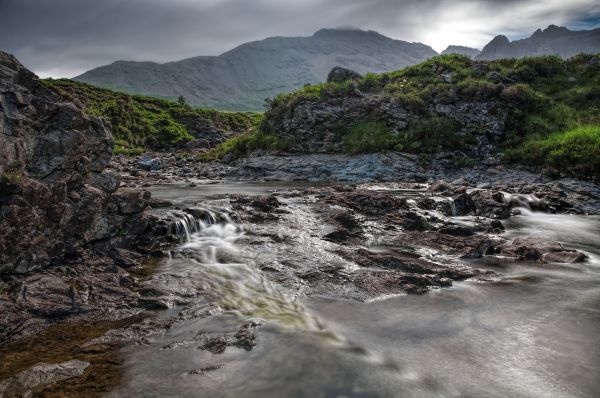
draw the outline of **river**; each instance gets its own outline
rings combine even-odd
[[[200,315],[175,325],[164,335],[150,339],[144,345],[125,348],[124,384],[116,387],[108,396],[181,397],[595,397],[600,396],[600,218],[590,216],[554,215],[524,211],[506,222],[506,237],[537,234],[580,250],[589,256],[585,264],[561,265],[503,261],[492,257],[469,260],[471,267],[497,272],[500,276],[492,282],[466,281],[422,295],[392,296],[366,302],[329,298],[325,295],[306,297],[266,279],[258,268],[260,254],[254,246],[244,244],[245,229],[227,218],[223,197],[233,191],[245,193],[262,193],[276,188],[269,184],[208,185],[193,189],[177,186],[158,186],[152,194],[185,203],[200,202],[212,208],[220,222],[201,224],[158,268],[157,273],[178,277],[186,288],[201,290],[205,293],[194,308]],[[208,336],[235,333],[243,322],[263,323],[255,329],[256,345],[251,351],[233,345],[220,354],[198,348]],[[315,261],[324,261],[321,248],[310,237],[302,241],[308,256],[313,249]],[[176,305],[167,314],[178,310]]]

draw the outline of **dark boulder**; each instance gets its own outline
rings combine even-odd
[[[327,82],[332,83],[342,83],[351,80],[359,80],[362,76],[358,73],[352,70],[337,66],[330,71],[327,77]]]

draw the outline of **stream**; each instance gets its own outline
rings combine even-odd
[[[289,201],[290,213],[283,216],[285,221],[272,223],[268,228],[292,239],[259,244],[246,238],[254,226],[231,221],[226,195],[231,193],[256,194],[270,192],[278,187],[270,184],[217,184],[191,188],[165,185],[151,188],[154,196],[173,200],[177,204],[202,203],[206,212],[202,220],[182,216],[180,230],[182,241],[157,268],[155,277],[184,297],[186,292],[202,292],[183,307],[177,303],[160,315],[167,317],[184,310],[191,314],[162,335],[148,338],[145,344],[125,347],[124,381],[110,392],[108,397],[364,397],[600,397],[600,217],[556,215],[521,210],[521,214],[505,221],[505,238],[535,234],[585,252],[589,259],[583,264],[547,264],[507,261],[493,257],[464,260],[470,267],[497,272],[500,276],[492,282],[468,280],[421,295],[392,295],[362,302],[317,295],[302,295],[302,287],[265,276],[264,265],[284,258],[289,262],[335,263],[351,272],[354,266],[332,255],[334,245],[316,236],[325,228],[313,219],[306,203]],[[213,337],[225,335],[231,344],[205,349]],[[253,337],[240,343],[240,332],[251,329]],[[410,197],[414,192],[389,191],[394,195]],[[304,189],[303,184],[291,184],[285,189]]]

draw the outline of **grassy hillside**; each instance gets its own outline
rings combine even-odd
[[[66,79],[56,80],[48,79],[41,82],[60,95],[64,100],[73,102],[88,114],[105,118],[110,121],[115,139],[115,152],[131,154],[140,153],[148,149],[162,149],[180,145],[195,138],[203,138],[204,131],[210,131],[211,127],[221,130],[240,134],[248,131],[259,122],[262,115],[258,113],[242,112],[225,112],[192,108],[187,105],[160,99],[117,92]]]
[[[597,132],[600,125],[600,64],[593,55],[580,55],[567,60],[552,56],[490,61],[475,61],[461,55],[443,55],[406,69],[384,74],[368,74],[357,82],[331,83],[309,86],[290,94],[279,95],[272,102],[263,124],[263,134],[277,134],[277,127],[286,125],[296,106],[327,106],[332,103],[339,105],[342,98],[357,98],[357,90],[372,102],[385,103],[386,99],[403,105],[416,120],[401,128],[389,125],[375,113],[349,125],[339,126],[344,150],[353,153],[395,150],[414,153],[427,157],[443,151],[463,150],[474,143],[476,138],[486,134],[486,126],[481,126],[480,131],[466,131],[456,122],[436,112],[436,107],[469,103],[492,103],[498,112],[506,115],[501,137],[490,137],[496,153],[507,153],[507,160],[536,168],[542,167],[551,172],[600,178],[600,168],[594,163],[584,164],[597,154],[599,139]],[[535,157],[531,152],[535,148]]]

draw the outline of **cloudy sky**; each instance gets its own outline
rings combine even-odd
[[[199,55],[217,55],[242,43],[271,36],[308,36],[320,28],[348,26],[374,30],[393,38],[425,43],[440,51],[450,44],[461,44],[480,48],[497,34],[504,34],[513,39],[528,36],[537,28],[555,24],[581,30],[600,27],[600,1],[594,0],[305,0],[0,0],[0,49],[15,54],[24,64],[42,77],[72,77],[92,68],[121,59],[127,60],[172,61]]]

